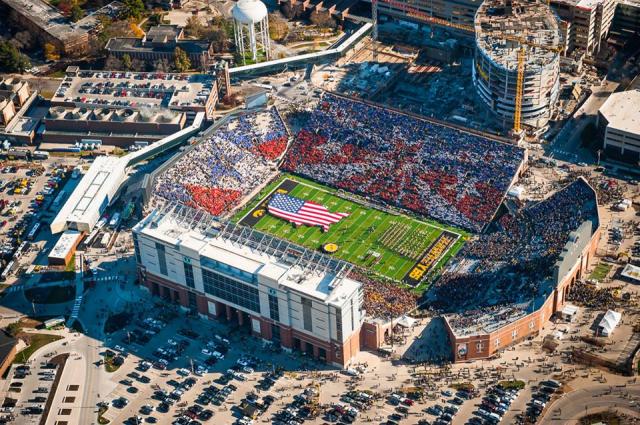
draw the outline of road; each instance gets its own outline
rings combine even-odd
[[[593,157],[590,151],[586,149],[581,149],[581,135],[584,128],[591,122],[596,123],[598,110],[615,90],[620,83],[605,80],[602,85],[592,87],[592,94],[574,114],[572,118],[568,119],[566,124],[546,149],[546,154],[565,161],[574,162],[593,162]]]
[[[591,385],[589,388],[577,390],[569,393],[554,403],[541,420],[539,424],[578,424],[578,420],[587,414],[596,413],[613,409],[617,409],[621,412],[640,419],[640,384],[627,385],[625,387],[613,386],[605,384]]]

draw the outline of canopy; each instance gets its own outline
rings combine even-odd
[[[576,306],[569,304],[568,304],[562,309],[561,313],[563,317],[563,318],[571,320],[576,314],[578,312],[579,308]]]
[[[408,328],[412,327],[415,324],[416,320],[406,315],[404,315],[397,321],[397,325],[399,325],[403,327]]]
[[[617,326],[621,319],[621,313],[612,310],[608,310],[600,322],[598,326],[599,333],[605,336],[609,336]]]

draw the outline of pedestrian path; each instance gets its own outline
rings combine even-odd
[[[71,328],[78,316],[82,302],[84,285],[83,278],[83,268],[84,256],[80,253],[76,253],[76,263],[75,268],[76,274],[75,276],[76,296],[72,310],[71,314],[68,319],[66,325],[69,328]]]
[[[24,288],[24,284],[20,283],[22,284],[16,284],[12,285],[4,290],[3,292],[8,293],[10,293],[20,291]]]

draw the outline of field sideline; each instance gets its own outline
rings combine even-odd
[[[419,282],[408,277],[415,274],[415,268],[430,252],[434,254],[436,248],[438,256],[429,266],[428,271],[442,266],[463,244],[466,233],[457,229],[421,220],[404,215],[393,214],[339,197],[330,189],[318,184],[298,177],[285,174],[268,186],[233,217],[233,220],[285,239],[314,250],[320,249],[326,243],[338,244],[338,251],[333,255],[397,282],[419,287]],[[282,219],[270,215],[265,211],[266,201],[275,190],[306,200],[312,201],[323,205],[333,212],[343,212],[351,214],[332,226],[328,232],[323,232],[319,227],[301,226],[297,228],[292,224]],[[449,240],[449,245],[443,244]]]

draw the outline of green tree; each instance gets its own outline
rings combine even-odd
[[[0,71],[7,72],[24,72],[26,69],[32,67],[27,57],[23,54],[13,45],[9,42],[4,40],[0,40]]]
[[[132,67],[132,60],[130,56],[130,55],[125,53],[122,57],[122,65],[125,71],[130,71]]]
[[[174,63],[175,69],[179,72],[185,72],[191,68],[191,63],[188,56],[185,51],[177,47],[174,52]]]
[[[9,324],[6,328],[7,333],[12,336],[14,337],[21,332],[22,328],[21,324],[18,322],[14,322]]]
[[[123,6],[121,10],[121,18],[126,19],[132,18],[136,20],[140,20],[145,10],[144,4],[142,0],[122,0]]]
[[[69,17],[72,22],[76,22],[83,18],[85,13],[83,9],[77,4],[74,4],[71,9]]]

